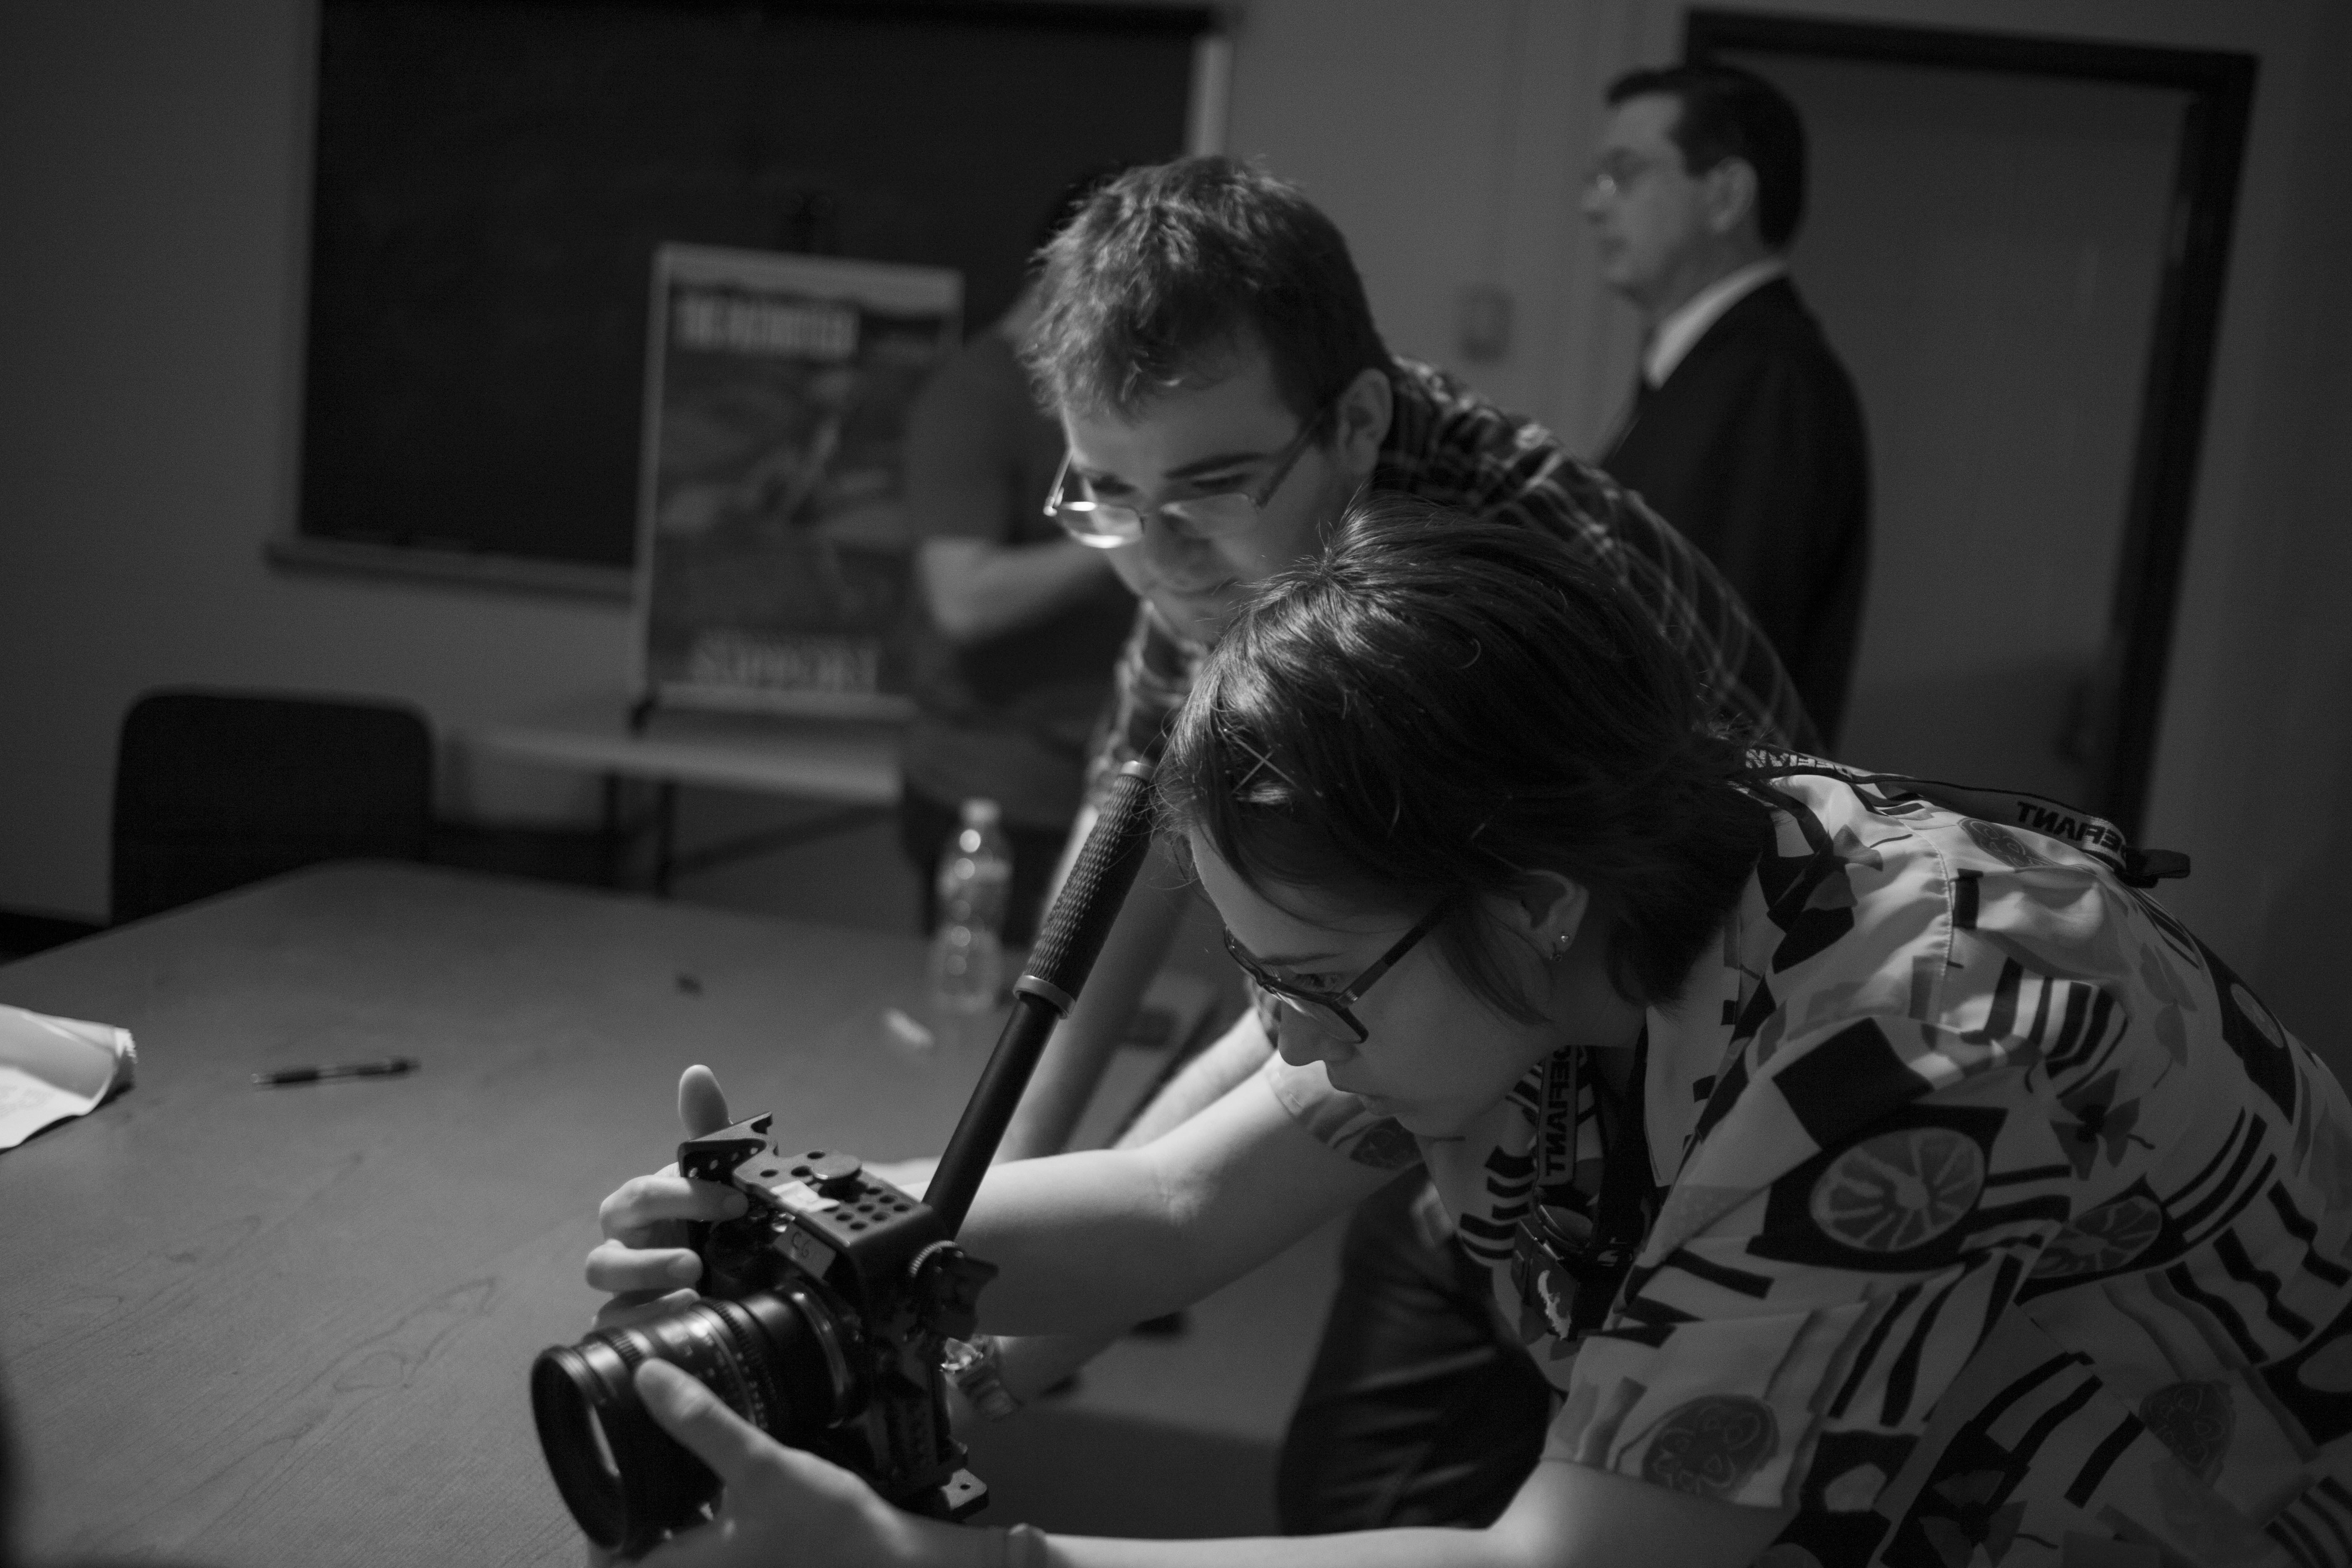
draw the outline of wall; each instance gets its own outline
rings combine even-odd
[[[132,693],[171,680],[376,690],[416,700],[446,723],[621,681],[628,619],[617,607],[272,574],[258,550],[290,508],[299,342],[310,12],[304,0],[14,0],[0,16],[0,906],[101,912],[112,731]],[[2352,782],[2352,629],[2333,605],[2352,566],[2352,460],[2336,434],[2352,425],[2351,342],[2330,289],[2352,251],[2337,195],[2352,148],[2343,96],[2321,89],[2352,57],[2345,6],[2311,0],[1809,0],[1821,16],[2252,50],[2263,60],[2153,805],[2153,837],[2196,853],[2202,868],[2171,900],[2272,993],[2302,1032],[2352,1037],[2352,997],[2301,977],[2352,931],[2327,893],[2352,852],[2325,821]],[[1678,51],[1682,7],[1666,0],[1249,0],[1238,8],[1229,145],[1302,181],[1349,233],[1393,345],[1451,363],[1458,289],[1498,283],[1517,304],[1512,351],[1496,364],[1458,367],[1590,449],[1612,418],[1633,372],[1633,323],[1597,285],[1573,204],[1609,75]]]
[[[112,743],[122,712],[140,689],[170,681],[369,692],[413,700],[446,723],[625,679],[628,617],[623,606],[272,573],[261,546],[291,515],[301,319],[310,43],[307,8],[296,0],[198,5],[67,0],[0,11],[0,906],[103,916]]]

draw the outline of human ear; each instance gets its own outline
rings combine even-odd
[[[1548,962],[1556,962],[1573,947],[1591,913],[1591,897],[1585,886],[1553,870],[1524,871],[1499,910],[1507,929]]]
[[[1384,368],[1369,366],[1359,372],[1336,400],[1332,437],[1340,467],[1359,480],[1369,476],[1377,463],[1380,447],[1389,431],[1393,413],[1393,389]]]
[[[1755,215],[1758,193],[1758,178],[1753,165],[1742,158],[1726,158],[1706,176],[1706,198],[1708,226],[1717,235],[1730,235],[1738,230]]]

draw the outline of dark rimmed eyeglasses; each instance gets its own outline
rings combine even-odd
[[[1386,973],[1439,923],[1450,906],[1441,901],[1375,962],[1339,989],[1307,988],[1273,974],[1225,929],[1223,935],[1226,951],[1263,990],[1326,1029],[1345,1033],[1360,1045],[1369,1040],[1369,1031],[1349,1010]]]
[[[1234,490],[1185,498],[1143,508],[1096,500],[1082,477],[1072,476],[1074,455],[1066,451],[1043,509],[1072,539],[1094,548],[1109,549],[1140,542],[1151,517],[1165,517],[1196,538],[1227,538],[1253,529],[1303,452],[1324,426],[1334,405],[1328,405],[1305,422],[1295,437],[1271,456],[1273,472],[1254,490]]]

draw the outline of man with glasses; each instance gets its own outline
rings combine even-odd
[[[1242,602],[1266,578],[1313,554],[1356,492],[1401,490],[1455,512],[1549,531],[1640,599],[1729,726],[1801,750],[1814,742],[1799,697],[1740,603],[1704,558],[1606,476],[1568,456],[1554,437],[1426,365],[1392,356],[1381,340],[1343,237],[1293,186],[1233,160],[1203,156],[1128,172],[1096,194],[1046,247],[1024,360],[1066,437],[1067,455],[1046,507],[1071,536],[1100,549],[1142,604],[1115,677],[1115,702],[1088,773],[1097,789],[1127,760],[1154,756],[1202,659]],[[1349,1229],[1344,1285],[1283,1461],[1280,1500],[1286,1528],[1305,1532],[1406,1523],[1485,1523],[1537,1458],[1549,1410],[1548,1386],[1512,1336],[1491,1323],[1485,1273],[1429,1226],[1417,1176],[1370,1202]],[[1072,1014],[1050,1044],[999,1153],[1012,1160],[1060,1151],[1084,1109],[1193,895],[1183,876],[1157,850],[1139,876]],[[1255,1012],[1185,1068],[1125,1135],[1140,1143],[1187,1119],[1266,1064],[1273,1047]],[[1030,1339],[962,1367],[975,1405],[1000,1409],[1054,1383],[1100,1344]],[[1335,997],[1291,984],[1258,992],[1258,1007],[1348,1005],[1377,975],[1334,978]],[[614,1287],[646,1272],[632,1258],[647,1241],[629,1232],[607,1240],[595,1273]],[[680,1086],[691,1135],[726,1122],[706,1074]],[[1093,815],[1083,809],[1071,842],[1081,842]]]
[[[1633,70],[1611,84],[1602,147],[1581,195],[1606,281],[1641,312],[1645,337],[1640,374],[1625,421],[1601,465],[1704,552],[1739,594],[1792,678],[1827,748],[1835,744],[1859,636],[1868,553],[1869,484],[1866,438],[1855,388],[1788,277],[1787,251],[1804,213],[1806,158],[1803,126],[1789,100],[1759,76],[1720,65]]]
[[[1814,738],[1794,689],[1734,593],[1677,534],[1536,425],[1504,412],[1436,369],[1391,355],[1381,340],[1344,240],[1329,220],[1285,183],[1227,159],[1196,158],[1130,172],[1095,195],[1045,251],[1038,310],[1024,355],[1067,437],[1068,454],[1047,506],[1072,536],[1102,549],[1142,605],[1116,675],[1115,710],[1089,772],[1097,785],[1127,761],[1153,755],[1202,657],[1254,586],[1318,549],[1322,531],[1361,488],[1402,490],[1457,512],[1549,530],[1634,591],[1711,692],[1725,721],[1803,748]],[[1076,1013],[1050,1047],[1004,1144],[1008,1159],[1057,1151],[1066,1141],[1182,912],[1181,879],[1146,868]],[[1144,1132],[1164,1129],[1265,1056],[1264,1040],[1227,1040],[1138,1124]]]
[[[902,739],[899,839],[921,886],[921,929],[929,935],[937,918],[935,879],[943,851],[961,826],[961,804],[978,796],[998,804],[1013,862],[1003,934],[1010,944],[1027,945],[1082,789],[1091,738],[1136,607],[1100,552],[1077,545],[1040,510],[1065,457],[1059,423],[1037,404],[1016,352],[1036,313],[1037,284],[1033,271],[1011,307],[933,375],[910,410],[903,452],[905,516],[917,544],[915,577],[923,613],[909,629],[910,690],[917,710]],[[1041,247],[1112,172],[1099,169],[1069,184],[1038,224],[1032,243]]]

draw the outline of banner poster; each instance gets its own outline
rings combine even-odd
[[[911,546],[901,507],[900,451],[907,414],[918,392],[959,338],[961,276],[947,269],[670,244],[655,255],[639,508],[639,700],[657,705],[879,718],[907,715],[904,618],[911,613]]]

